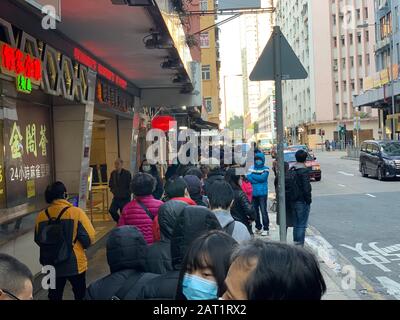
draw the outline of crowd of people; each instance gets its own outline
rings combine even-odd
[[[304,151],[300,150],[296,155],[298,163],[293,169],[286,168],[287,194],[287,220],[294,229],[294,239],[296,246],[268,241],[270,222],[267,209],[269,171],[264,154],[256,150],[253,166],[246,176],[237,175],[234,167],[213,164],[208,166],[183,165],[170,165],[163,180],[156,167],[145,160],[141,165],[139,172],[132,177],[129,171],[124,169],[122,160],[117,159],[109,183],[114,197],[110,209],[110,215],[117,224],[107,238],[106,252],[110,273],[87,287],[86,278],[88,263],[85,251],[94,241],[95,231],[85,212],[67,202],[67,190],[62,182],[56,182],[47,188],[45,195],[49,207],[38,215],[36,222],[35,241],[40,247],[40,264],[54,266],[56,271],[56,287],[49,290],[48,300],[62,300],[66,281],[70,282],[76,300],[126,300],[149,299],[192,300],[284,300],[320,299],[327,289],[317,261],[313,254],[303,248],[311,200],[311,187],[305,165]],[[2,254],[0,258],[0,299],[32,299],[32,275],[28,268],[12,257]]]

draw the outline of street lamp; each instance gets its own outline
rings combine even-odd
[[[393,72],[394,60],[394,33],[393,35],[394,29],[394,25],[391,26],[390,41],[390,56],[391,54],[390,61],[391,59],[390,68],[390,81],[391,89],[392,109],[392,113],[393,117],[392,122],[392,132],[393,138],[394,140],[396,135],[395,132],[395,126],[396,124],[394,116],[396,112],[395,107],[394,83],[394,76]],[[361,29],[364,28],[375,27],[375,33],[376,31],[376,24],[377,23],[373,24],[364,23],[364,24],[359,25],[356,27]],[[386,130],[384,130],[384,138],[386,139],[387,137]],[[390,26],[390,24],[381,24],[381,26]],[[392,6],[392,16],[394,13],[393,7]]]

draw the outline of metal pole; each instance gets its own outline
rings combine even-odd
[[[278,204],[280,223],[280,238],[281,242],[287,242],[286,217],[285,192],[285,180],[284,157],[284,130],[283,117],[282,94],[282,85],[281,62],[281,35],[279,26],[275,26],[273,29],[274,45],[274,66],[275,82],[276,104],[277,130],[277,160],[278,168],[277,166],[278,182]]]
[[[395,18],[394,16],[395,12],[394,5],[394,1],[392,0],[391,3],[391,14],[392,20],[391,41],[391,64],[390,68],[391,84],[392,104],[392,112],[393,118],[391,122],[392,128],[392,139],[396,141],[395,135],[396,137],[395,129],[396,131],[395,124],[395,117],[394,119],[395,111],[395,102],[394,85],[395,81],[394,80],[393,65],[394,67],[394,53],[395,47],[394,42],[394,38],[395,26],[397,29],[397,23],[395,23]]]
[[[228,125],[228,121],[227,108],[227,104],[226,87],[226,75],[224,75],[224,101],[225,117],[225,129],[227,129]]]

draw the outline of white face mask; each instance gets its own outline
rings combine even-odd
[[[151,171],[151,166],[149,165],[143,165],[142,169],[144,170],[142,171],[149,172]]]

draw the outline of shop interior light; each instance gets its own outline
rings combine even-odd
[[[117,5],[121,5],[138,6],[154,6],[154,1],[152,0],[111,0],[112,4]]]

